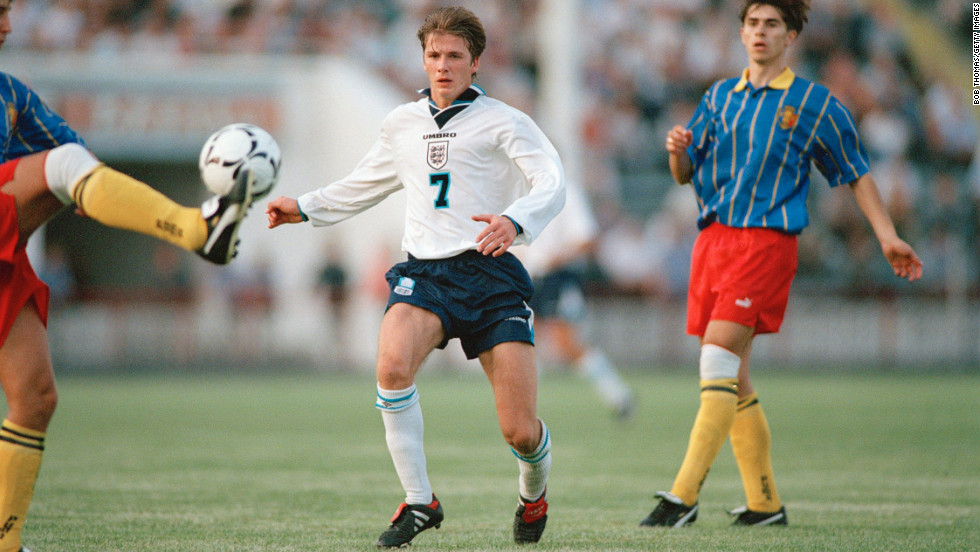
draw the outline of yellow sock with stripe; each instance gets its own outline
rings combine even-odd
[[[108,226],[137,232],[164,240],[189,251],[195,251],[203,246],[207,238],[207,225],[202,217],[200,209],[182,206],[144,183],[120,172],[100,164],[80,180],[73,190],[73,201],[91,218]]]
[[[20,426],[5,419],[0,428],[0,552],[17,552],[21,546],[21,533],[26,515],[33,496],[34,486],[39,471],[44,444],[45,433]]]
[[[756,392],[739,400],[734,421],[730,433],[732,448],[742,478],[748,509],[757,512],[771,513],[779,511],[782,505],[776,489],[771,463],[770,448],[770,430]]]
[[[728,436],[734,418],[737,399],[737,378],[726,379],[702,380],[700,398],[701,404],[692,429],[686,454],[672,487],[671,492],[689,506],[695,504],[701,487],[714,460]]]

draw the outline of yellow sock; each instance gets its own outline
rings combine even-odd
[[[737,399],[737,379],[701,380],[701,404],[691,432],[688,448],[680,469],[675,479],[671,492],[689,506],[697,502],[697,497],[712,464],[727,437],[734,418]]]
[[[779,511],[782,505],[776,489],[771,463],[770,450],[770,431],[766,418],[755,393],[754,393],[739,400],[735,417],[730,433],[732,448],[742,479],[748,507],[752,511],[769,513]]]
[[[91,218],[108,226],[137,232],[167,241],[189,251],[195,251],[203,246],[207,238],[207,225],[201,215],[200,209],[182,206],[144,183],[104,165],[99,165],[76,185],[73,192],[73,201]]]
[[[5,419],[0,428],[0,552],[17,552],[21,546],[21,533],[26,515],[33,496],[34,486],[39,471],[44,444],[45,433],[19,426]]]

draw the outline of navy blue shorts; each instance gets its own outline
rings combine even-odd
[[[441,319],[445,336],[438,348],[445,348],[451,338],[459,338],[467,358],[472,359],[502,342],[519,341],[533,344],[533,312],[527,304],[534,292],[530,277],[518,259],[508,252],[498,257],[485,256],[474,249],[447,259],[425,260],[417,259],[410,255],[407,261],[394,265],[385,275],[391,290],[386,309],[396,303],[406,303],[431,311]]]

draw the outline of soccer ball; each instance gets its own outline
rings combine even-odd
[[[278,145],[272,136],[263,129],[255,125],[244,123],[236,123],[221,128],[209,137],[202,148],[199,159],[199,167],[202,179],[206,187],[215,195],[226,195],[235,184],[235,179],[244,166],[250,169],[254,176],[253,198],[260,198],[270,193],[278,178],[281,162],[281,153]]]

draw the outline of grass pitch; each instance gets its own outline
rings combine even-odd
[[[732,528],[724,510],[744,504],[739,477],[727,443],[705,484],[698,523],[680,530],[640,529],[636,524],[654,506],[653,491],[669,489],[684,450],[697,405],[697,374],[649,370],[628,376],[638,393],[639,409],[625,425],[610,418],[586,383],[571,374],[545,373],[541,380],[539,410],[554,438],[548,529],[541,544],[520,549],[576,551],[680,550],[907,551],[979,550],[980,527],[980,375],[937,375],[830,373],[774,375],[758,369],[755,382],[772,428],[776,481],[789,513],[789,528]],[[369,550],[403,496],[386,450],[380,414],[373,408],[375,385],[372,377],[353,375],[61,378],[60,401],[24,535],[24,544],[36,551],[326,551]],[[440,530],[429,530],[416,539],[414,550],[514,550],[509,529],[516,504],[517,464],[499,435],[489,386],[481,374],[423,372],[418,380],[426,422],[426,445],[430,477],[448,516]]]

